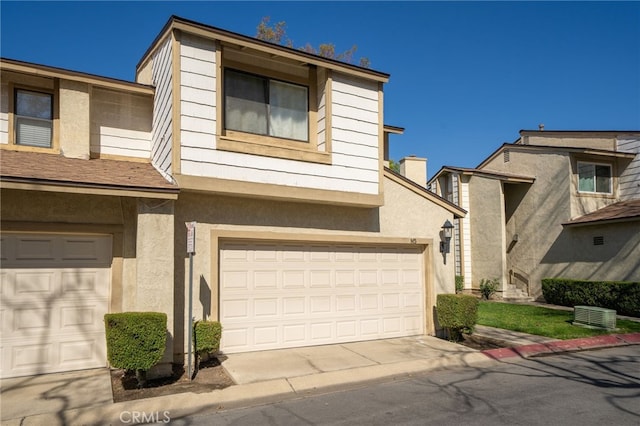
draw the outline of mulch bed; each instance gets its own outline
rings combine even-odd
[[[147,381],[145,388],[138,389],[138,384],[134,372],[117,369],[111,369],[111,379],[113,398],[114,402],[126,401],[187,392],[202,393],[225,388],[235,384],[221,365],[219,360],[215,357],[201,363],[194,378],[190,381],[183,365],[174,365],[172,376]]]

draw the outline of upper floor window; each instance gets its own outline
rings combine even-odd
[[[596,193],[601,193],[608,194],[612,193],[612,169],[610,165],[606,164],[578,162],[578,188],[579,192]]]
[[[21,89],[15,90],[15,111],[14,115],[15,131],[15,143],[18,145],[48,148],[52,147],[53,121],[53,99],[52,95],[48,93],[38,92]]]
[[[309,142],[308,88],[304,86],[281,81],[234,70],[226,69],[225,74],[225,129],[229,130],[306,142]]]

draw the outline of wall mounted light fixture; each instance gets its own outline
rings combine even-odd
[[[440,242],[440,252],[445,254],[450,252],[450,241],[452,237],[454,227],[449,220],[446,220],[442,227],[442,235],[445,240]]]

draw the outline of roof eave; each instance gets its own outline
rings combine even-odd
[[[171,199],[177,199],[180,191],[179,188],[158,188],[138,186],[129,186],[109,184],[98,184],[64,181],[57,181],[41,179],[35,179],[7,176],[0,176],[0,188],[5,189],[13,189],[54,192],[78,193],[100,195],[112,195],[136,197],[148,198]]]
[[[238,45],[239,46],[267,52],[274,55],[347,73],[384,83],[388,83],[390,74],[323,57],[292,48],[275,44],[237,33],[193,21],[173,15],[159,33],[136,66],[137,72],[148,59],[159,43],[173,30],[177,30]]]
[[[562,223],[562,227],[579,227],[586,226],[605,225],[619,223],[627,222],[640,221],[640,216],[632,216],[628,217],[611,219],[604,219],[585,221],[570,222]]]

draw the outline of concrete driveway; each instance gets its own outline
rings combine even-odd
[[[6,422],[10,419],[16,420],[16,425],[20,423],[21,418],[46,413],[62,413],[68,409],[83,408],[113,403],[112,396],[110,373],[107,368],[86,370],[7,379],[0,380],[0,395],[1,417],[2,425],[13,424],[15,422]]]
[[[288,379],[320,375],[343,376],[352,370],[365,371],[408,362],[423,364],[433,364],[448,358],[477,354],[478,351],[431,336],[410,337],[297,348],[233,354],[229,354],[222,362],[223,366],[237,384],[245,384],[278,379]]]

